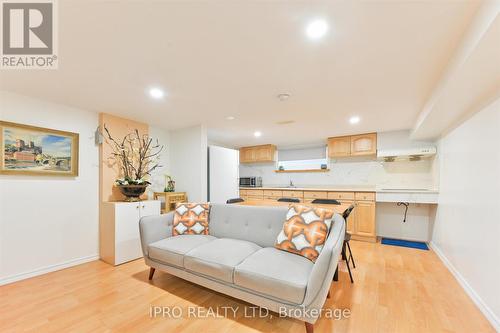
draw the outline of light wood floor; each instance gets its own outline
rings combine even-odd
[[[238,317],[204,319],[182,318],[178,319],[150,318],[150,305],[177,306],[185,309],[190,306],[215,307],[229,306],[250,307],[248,304],[190,283],[170,275],[157,271],[152,282],[148,282],[148,269],[141,259],[116,267],[97,261],[0,287],[0,332],[215,332],[305,332],[303,323],[294,319],[282,318],[249,319],[244,317],[240,311]],[[433,252],[352,241],[357,267],[353,271],[355,283],[351,285],[344,265],[337,281],[331,287],[332,298],[327,300],[325,308],[349,308],[353,314],[347,319],[337,320],[322,318],[315,325],[315,332],[492,332],[493,329]]]

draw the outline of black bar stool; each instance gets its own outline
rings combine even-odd
[[[339,200],[331,199],[315,199],[310,203],[315,204],[328,204],[337,205],[341,205],[341,202],[337,201]]]
[[[354,282],[353,279],[350,268],[350,266],[349,262],[352,261],[353,267],[354,268],[356,268],[355,263],[350,246],[349,242],[351,238],[351,234],[347,232],[347,220],[349,216],[354,208],[354,204],[352,204],[343,212],[342,216],[346,222],[346,228],[344,241],[342,249],[342,259],[346,261],[347,266],[351,282],[352,283]],[[349,252],[349,256],[347,256],[347,252],[346,250],[350,251]]]
[[[240,198],[234,198],[232,199],[228,199],[226,202],[226,204],[232,204],[237,203],[244,202],[244,199]]]
[[[279,202],[283,202],[296,203],[300,203],[300,199],[296,198],[280,198],[276,200]]]
[[[350,261],[353,265],[353,268],[356,268],[354,260],[351,249],[349,243],[351,236],[347,231],[347,219],[351,213],[354,207],[352,203],[342,214],[343,217],[346,223],[346,228],[344,240],[342,248],[342,260],[345,260],[349,274],[351,282],[354,283],[350,267]],[[324,204],[341,205],[340,201],[333,199],[315,199],[310,203],[315,204]],[[335,273],[334,280],[336,281],[338,278],[338,268]],[[349,252],[349,256],[347,256],[347,249]]]

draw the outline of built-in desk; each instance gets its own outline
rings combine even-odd
[[[430,240],[432,235],[435,211],[438,201],[439,193],[437,189],[405,189],[377,188],[376,195],[377,210],[376,214],[377,226],[377,235],[384,237],[426,242]],[[401,202],[406,204],[397,204]]]
[[[415,189],[376,189],[376,202],[405,202],[410,203],[433,204],[437,204],[439,192],[437,190]]]

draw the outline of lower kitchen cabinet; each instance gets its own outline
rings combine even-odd
[[[374,242],[376,241],[375,207],[375,201],[357,201],[355,207],[353,211],[354,217],[354,224],[349,231],[352,235],[352,239],[359,240]]]
[[[261,201],[263,205],[268,201],[276,201],[279,197],[299,198],[301,203],[310,204],[312,200],[317,199],[325,198],[338,200],[344,205],[348,206],[354,203],[355,207],[347,220],[347,232],[351,234],[351,238],[355,240],[374,242],[377,240],[376,229],[376,220],[375,192],[369,192],[324,191],[317,191],[298,189],[291,189],[281,190],[266,188],[259,189],[240,189],[240,197],[249,201]]]
[[[349,216],[346,222],[346,230],[352,235],[355,229],[356,217],[356,209],[355,207]],[[351,205],[355,203],[354,201],[348,200],[338,200],[340,201],[342,205]]]

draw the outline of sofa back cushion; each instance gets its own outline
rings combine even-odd
[[[288,208],[284,207],[246,206],[240,205],[212,204],[210,209],[209,222],[210,225],[209,234],[219,238],[232,238],[250,241],[262,247],[274,247],[277,235],[281,232]]]

